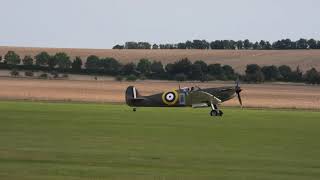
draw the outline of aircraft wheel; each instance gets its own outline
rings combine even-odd
[[[218,116],[218,112],[216,110],[212,110],[210,113],[211,116]]]
[[[136,112],[136,108],[133,108],[133,112]]]

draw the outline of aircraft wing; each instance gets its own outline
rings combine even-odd
[[[192,106],[196,106],[197,104],[201,104],[208,103],[208,102],[213,104],[217,104],[221,103],[221,100],[209,93],[202,91],[194,91],[189,94],[188,99],[190,103]]]

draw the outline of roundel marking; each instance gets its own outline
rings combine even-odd
[[[172,105],[176,104],[176,103],[178,100],[178,93],[174,90],[172,91],[168,91],[163,93],[162,95],[162,99],[164,103],[168,105]]]

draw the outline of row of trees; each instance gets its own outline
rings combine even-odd
[[[231,66],[218,64],[208,64],[201,60],[193,62],[186,58],[180,60],[173,63],[166,64],[165,66],[159,61],[151,61],[147,59],[142,59],[137,63],[132,63],[123,64],[113,58],[100,58],[94,55],[87,57],[85,64],[79,56],[72,60],[65,52],[60,52],[50,56],[47,52],[41,52],[34,57],[26,56],[22,59],[14,51],[10,51],[4,56],[4,60],[0,56],[0,68],[22,69],[33,70],[39,70],[65,72],[98,75],[109,75],[121,77],[125,76],[133,79],[137,78],[144,79],[155,79],[176,80],[180,81],[191,80],[207,81],[214,80],[234,80],[238,77],[245,81],[255,83],[260,83],[266,81],[302,82],[305,82],[313,84],[320,84],[320,74],[317,70],[313,68],[303,74],[303,73],[298,66],[294,71],[288,65],[283,65],[279,67],[275,66],[265,66],[261,67],[256,64],[247,65],[244,75],[237,74]]]
[[[40,66],[47,67],[51,69],[55,69],[55,68],[63,70],[64,69],[69,69],[72,65],[72,67],[76,67],[81,70],[82,62],[82,61],[76,58],[75,61],[72,62],[70,58],[66,53],[62,52],[56,53],[56,54],[52,56],[50,55],[46,52],[42,52],[38,54],[34,57],[28,55],[23,58],[21,58],[18,54],[13,51],[8,51],[4,57],[3,63],[5,64],[14,66],[22,64],[26,66],[31,66],[35,65],[36,66]],[[0,62],[2,61],[2,57],[0,57]]]
[[[276,41],[272,43],[268,41],[263,40],[255,42],[250,42],[249,39],[236,41],[232,40],[218,40],[210,42],[203,40],[197,40],[182,42],[174,44],[155,44],[151,45],[150,43],[146,42],[126,42],[125,45],[115,45],[112,49],[240,49],[244,49],[265,50],[278,49],[276,50],[295,49],[320,49],[320,41],[312,39],[302,39],[302,38],[296,41],[293,41],[289,39],[284,39]]]
[[[314,68],[312,68],[304,73],[300,70],[299,66],[294,70],[292,70],[289,66],[285,65],[282,65],[278,67],[273,65],[260,67],[259,65],[255,64],[249,64],[251,65],[247,65],[244,76],[242,76],[242,79],[247,82],[259,83],[267,81],[273,81],[294,82],[304,82],[310,84],[320,84],[320,72],[319,72]]]

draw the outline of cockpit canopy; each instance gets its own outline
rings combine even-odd
[[[185,87],[181,88],[182,91],[187,93],[195,91],[197,91],[202,90],[197,86],[192,87],[194,86],[190,87],[189,89],[189,87]]]

